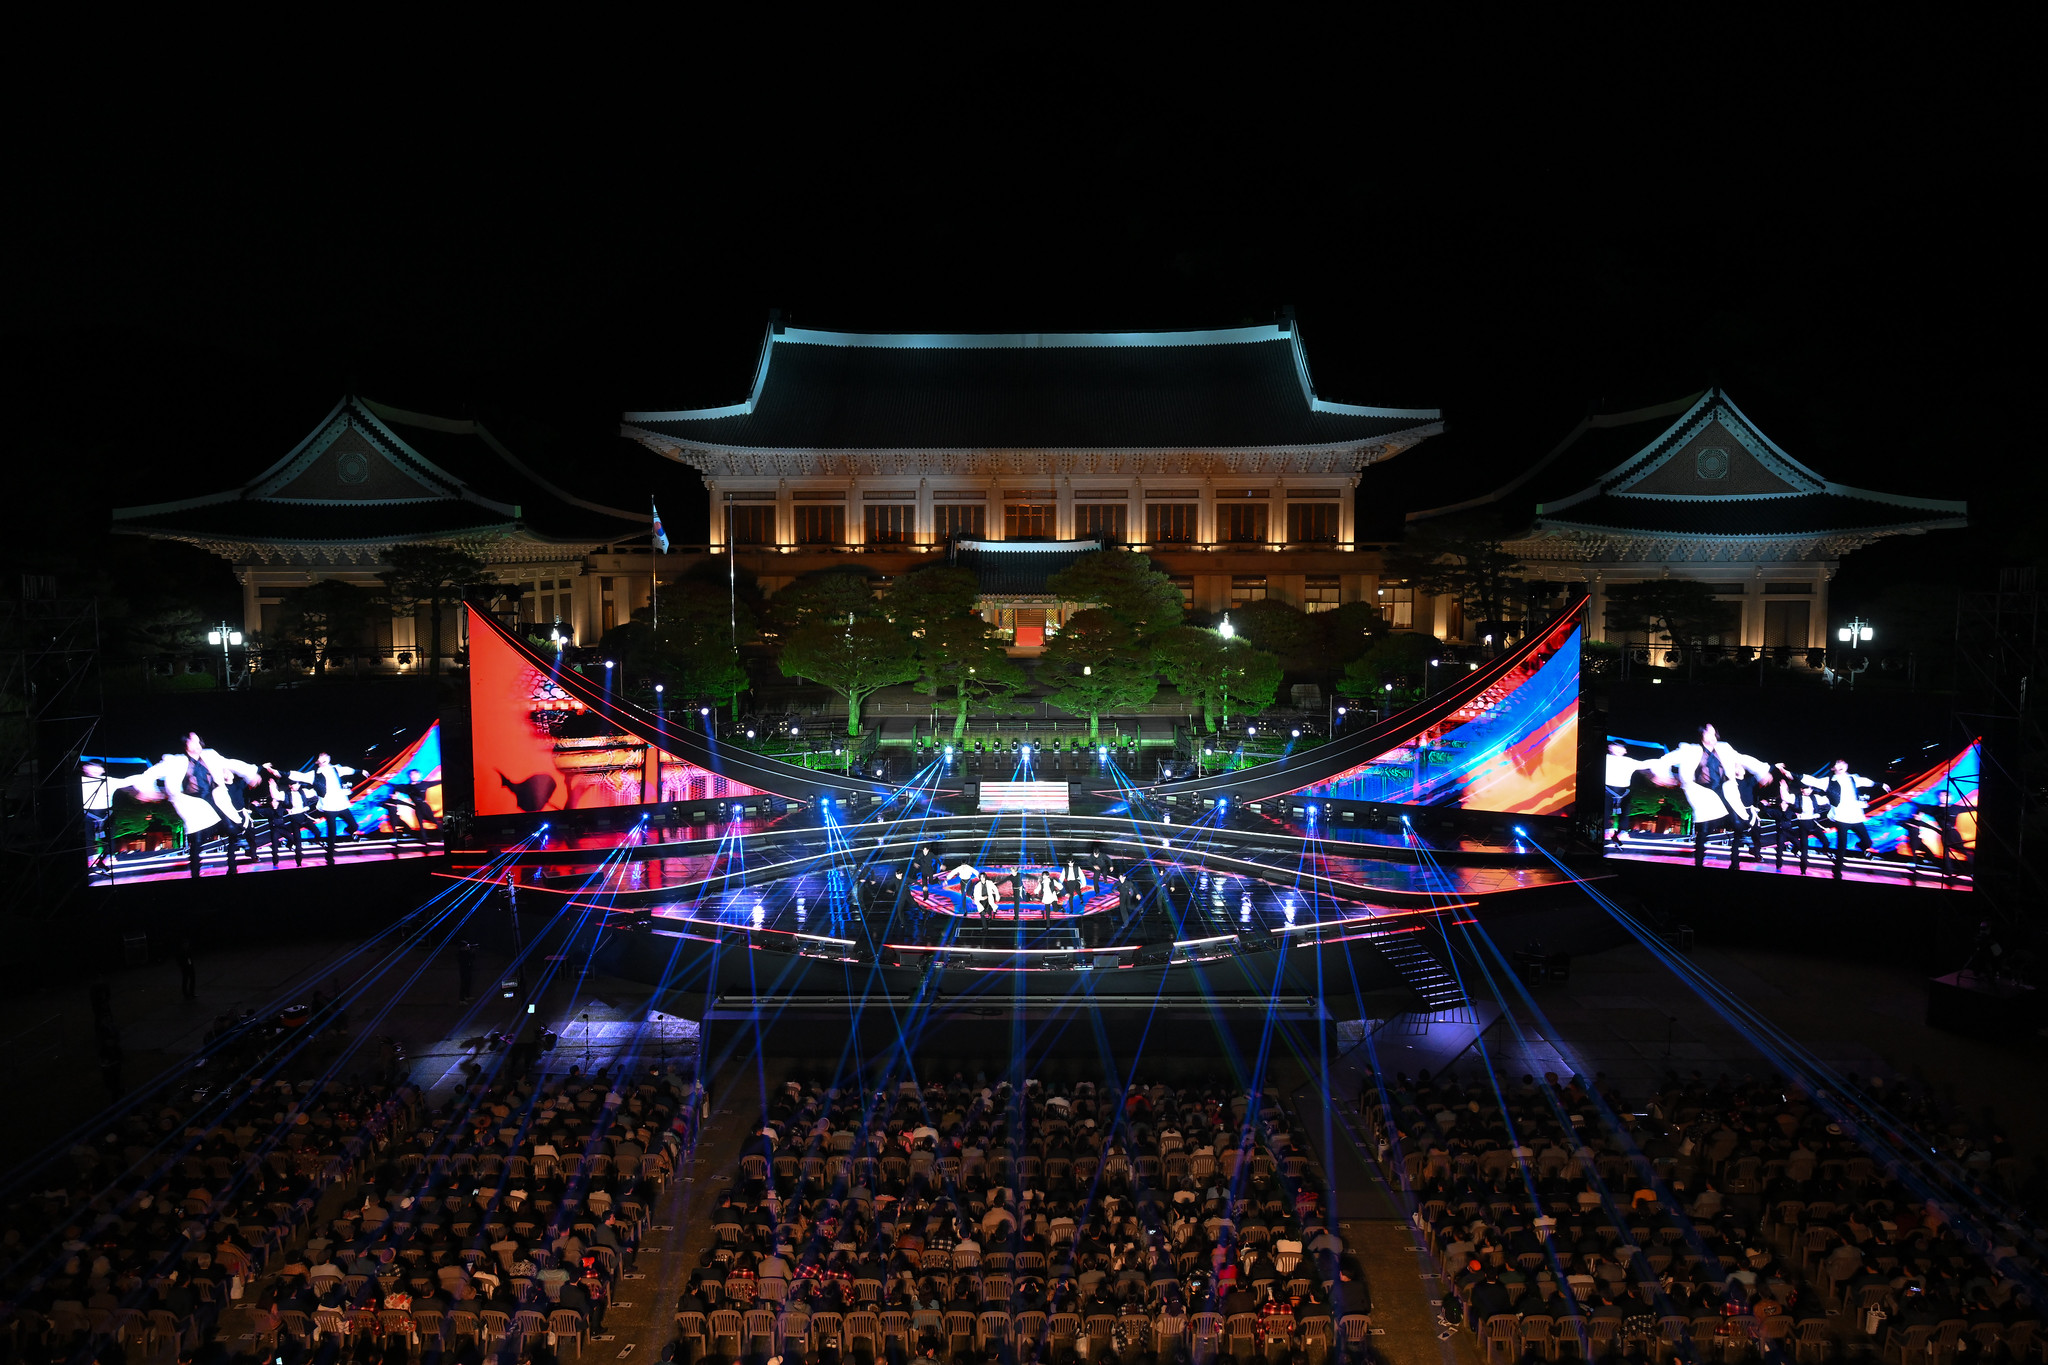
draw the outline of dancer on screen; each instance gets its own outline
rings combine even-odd
[[[1711,834],[1726,830],[1730,839],[1730,870],[1739,867],[1741,838],[1750,839],[1753,856],[1761,863],[1760,826],[1753,805],[1753,798],[1745,795],[1744,782],[1766,781],[1772,776],[1768,765],[1722,740],[1712,722],[1701,725],[1699,742],[1680,745],[1647,765],[1660,786],[1678,786],[1691,806],[1695,865],[1704,867],[1706,842]]]
[[[360,769],[334,764],[329,753],[321,751],[311,771],[293,771],[288,775],[292,781],[310,786],[314,794],[314,805],[320,819],[325,823],[326,859],[333,863],[337,820],[346,821],[350,839],[360,839],[361,831],[353,810],[349,789],[344,778],[360,774]]]
[[[164,755],[158,763],[113,784],[111,790],[127,789],[143,802],[168,801],[184,826],[190,877],[199,878],[203,848],[217,837],[226,840],[227,872],[236,873],[234,842],[239,838],[248,839],[251,862],[257,861],[252,821],[233,799],[233,787],[238,781],[254,787],[263,780],[259,767],[221,754],[205,746],[197,732],[187,732],[181,753]]]

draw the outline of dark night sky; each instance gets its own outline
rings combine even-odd
[[[1588,408],[1671,398],[1717,379],[1792,452],[1840,481],[1974,501],[1984,533],[1915,547],[1915,572],[1966,578],[2040,546],[2026,522],[2042,484],[2020,409],[2036,390],[2037,351],[2018,319],[2034,315],[2038,107],[2008,68],[2019,34],[1665,33],[1434,35],[1330,34],[1335,61],[1310,67],[1300,42],[1207,65],[1074,59],[1067,48],[927,62],[913,73],[787,65],[719,74],[707,53],[683,73],[638,50],[612,56],[616,88],[582,103],[472,68],[386,67],[339,100],[277,102],[240,90],[152,115],[59,98],[17,151],[4,328],[19,489],[52,510],[9,547],[9,559],[62,563],[109,506],[228,487],[296,442],[344,387],[432,412],[515,412],[545,426],[558,461],[608,459],[620,409],[733,401],[745,389],[769,307],[804,325],[873,329],[1042,330],[1228,324],[1297,309],[1320,390],[1337,399],[1445,408],[1451,431],[1369,477],[1387,512],[1471,495],[1549,447]]]

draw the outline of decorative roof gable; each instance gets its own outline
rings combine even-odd
[[[324,423],[278,463],[249,483],[244,496],[266,500],[305,502],[387,502],[449,499],[461,497],[461,481],[432,466],[354,398],[344,398]]]
[[[1740,546],[1803,541],[1828,545],[1835,554],[1880,536],[1965,526],[1967,507],[1963,502],[1904,496],[1834,483],[1789,455],[1717,387],[1667,405],[1589,417],[1535,465],[1491,494],[1462,503],[1408,514],[1412,523],[1490,505],[1522,508],[1520,552],[1536,555],[1536,542],[1566,540],[1580,547],[1623,542],[1668,547],[1681,543],[1715,546],[1715,553],[1735,554]]]
[[[1601,495],[1688,500],[1788,497],[1825,492],[1827,481],[1780,449],[1719,389],[1711,389],[1643,448],[1578,492],[1538,503],[1538,514],[1549,514]]]

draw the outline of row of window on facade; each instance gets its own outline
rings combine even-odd
[[[798,545],[837,545],[847,543],[847,510],[844,505],[811,503],[792,506],[791,540]],[[1155,544],[1198,544],[1198,503],[1153,503],[1145,508],[1145,541]],[[863,510],[864,540],[869,545],[916,543],[917,510],[913,503],[868,504]],[[1216,543],[1267,543],[1269,507],[1258,504],[1221,503],[1216,506]],[[1338,539],[1338,505],[1327,503],[1289,506],[1286,510],[1288,544],[1335,544]],[[1003,538],[1011,540],[1056,539],[1057,504],[1012,502],[1003,505]],[[778,543],[777,509],[771,505],[729,505],[732,543],[744,546],[771,546]],[[975,540],[987,536],[987,508],[978,504],[937,504],[931,510],[933,540],[942,542],[956,535]],[[1074,538],[1102,537],[1129,541],[1129,507],[1124,504],[1075,504]]]

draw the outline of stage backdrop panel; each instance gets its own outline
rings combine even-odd
[[[1567,814],[1575,799],[1582,630],[1573,625],[1461,707],[1415,733],[1411,738],[1328,780],[1300,789],[1301,795],[1343,800],[1435,806],[1531,815]]]
[[[479,815],[524,814],[665,802],[705,801],[760,794],[760,790],[688,762],[610,724],[560,685],[549,669],[537,666],[491,630],[472,630],[470,682],[475,808]]]

